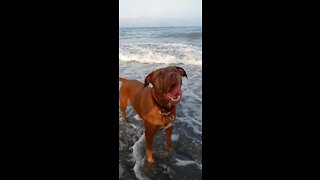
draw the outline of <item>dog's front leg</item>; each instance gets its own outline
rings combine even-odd
[[[146,143],[146,150],[147,162],[150,163],[154,163],[153,155],[152,154],[152,150],[153,140],[154,132],[151,131],[146,129],[145,133]]]
[[[174,150],[172,146],[172,142],[171,137],[173,129],[173,126],[172,126],[166,129],[166,140],[167,148],[169,152],[174,152]]]
[[[145,130],[146,146],[146,152],[147,162],[150,164],[154,163],[154,161],[152,151],[153,139],[154,135],[157,131],[156,127],[148,122],[149,121],[144,121]]]

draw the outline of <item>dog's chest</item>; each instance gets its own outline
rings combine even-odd
[[[173,124],[175,119],[175,115],[173,114],[169,115],[171,114],[167,115],[162,115],[161,120],[162,124],[160,125],[160,129],[165,129],[170,128]]]
[[[160,130],[162,129],[166,129],[172,127],[173,124],[175,120],[176,116],[176,113],[174,108],[172,111],[165,113],[161,111],[157,108],[153,108],[152,111],[150,111],[146,116],[142,117],[144,116],[140,116],[151,125],[156,126],[156,129]]]

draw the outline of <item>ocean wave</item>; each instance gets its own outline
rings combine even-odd
[[[202,39],[202,28],[198,27],[169,27],[167,28],[120,28],[119,32],[119,36],[120,40],[124,40],[133,39],[131,40],[140,39],[151,39],[160,41],[165,39],[166,40],[178,40],[197,41],[201,41]]]
[[[129,61],[135,61],[145,63],[156,63],[175,64],[179,63],[186,64],[202,66],[202,51],[201,47],[187,44],[171,43],[129,43],[120,45],[119,50],[119,60],[128,62]]]
[[[194,39],[198,39],[202,38],[202,32],[171,32],[173,33],[161,34],[156,35],[156,37],[161,37],[159,38],[164,37],[179,38],[187,38]]]

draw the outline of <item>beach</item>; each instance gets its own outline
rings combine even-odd
[[[122,123],[120,108],[119,111],[119,179],[202,179],[202,31],[201,27],[152,27],[148,28],[119,28],[119,76],[128,79],[134,79],[143,82],[146,76],[151,72],[160,68],[172,65],[184,68],[188,76],[188,79],[184,77],[182,84],[182,98],[177,107],[177,113],[172,136],[173,149],[177,152],[173,153],[167,152],[165,142],[165,132],[159,132],[155,135],[153,143],[153,154],[155,161],[154,165],[148,166],[146,162],[144,133],[143,122],[135,113],[129,105],[127,108],[127,124]]]

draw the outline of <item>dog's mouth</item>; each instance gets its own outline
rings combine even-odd
[[[182,93],[181,84],[173,84],[170,89],[168,93],[165,94],[165,95],[167,98],[168,99],[173,103],[177,103],[181,98]]]

